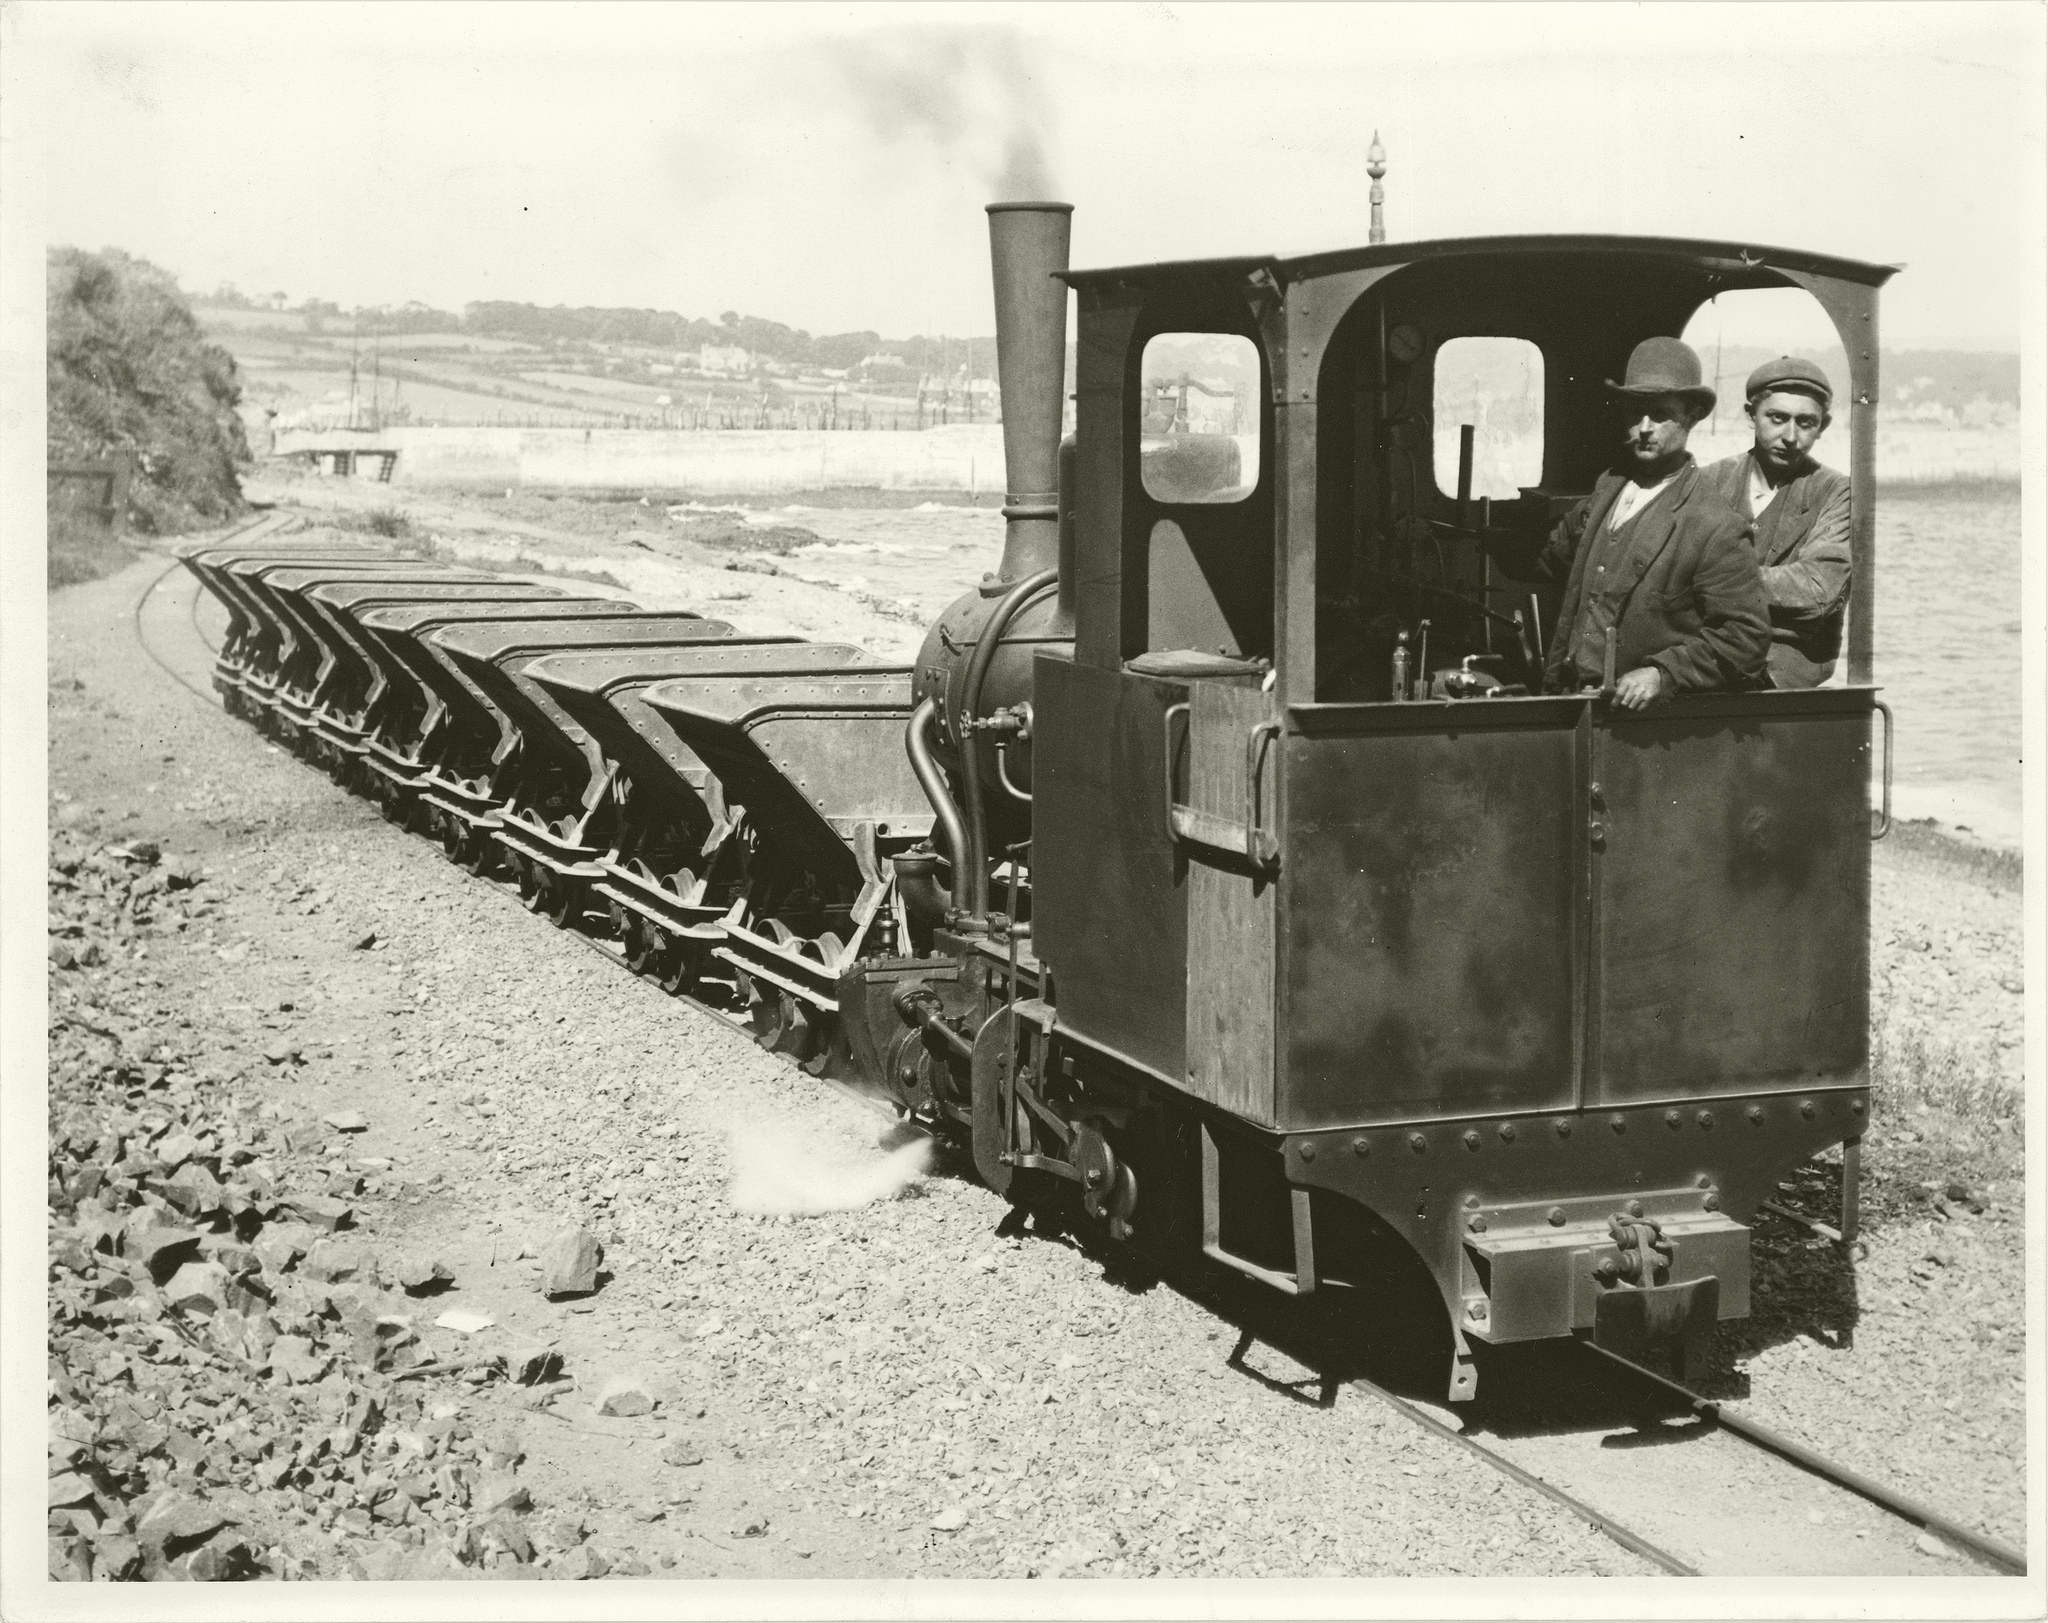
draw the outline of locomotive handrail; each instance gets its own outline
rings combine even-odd
[[[1882,807],[1870,837],[1873,842],[1883,839],[1889,832],[1892,821],[1892,796],[1894,725],[1893,711],[1882,699],[1873,699],[1874,706],[1883,717],[1882,774]]]
[[[1190,701],[1180,701],[1168,706],[1163,714],[1165,741],[1164,757],[1165,795],[1170,829],[1174,822],[1173,813],[1178,803],[1175,791],[1174,765],[1175,757],[1174,722],[1177,715],[1184,718],[1191,712]]]
[[[1274,865],[1280,855],[1275,841],[1262,824],[1260,788],[1263,780],[1264,740],[1282,734],[1282,724],[1274,719],[1256,723],[1246,736],[1245,808],[1240,822],[1179,801],[1174,790],[1175,718],[1191,713],[1189,701],[1170,704],[1162,714],[1165,733],[1164,780],[1170,834],[1176,841],[1183,839],[1246,857],[1251,863],[1263,867]]]
[[[1280,722],[1269,720],[1254,725],[1247,737],[1245,839],[1246,854],[1255,862],[1264,865],[1272,862],[1279,856],[1271,838],[1262,827],[1260,789],[1265,751],[1262,746],[1262,739],[1280,736]]]

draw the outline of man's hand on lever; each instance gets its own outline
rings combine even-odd
[[[1620,708],[1632,711],[1643,710],[1664,697],[1668,683],[1660,667],[1649,665],[1632,670],[1621,677],[1614,690],[1613,703]]]

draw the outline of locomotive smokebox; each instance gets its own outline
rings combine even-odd
[[[1072,205],[1054,202],[1007,202],[988,205],[1006,470],[1006,537],[998,579],[1018,581],[1059,564],[1058,465],[1066,344],[1067,285],[1059,276],[1068,268]]]

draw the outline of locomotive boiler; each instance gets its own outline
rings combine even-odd
[[[194,553],[189,562],[234,617],[216,678],[237,712],[262,718],[565,924],[618,934],[629,964],[673,989],[747,1008],[763,1043],[970,1144],[979,1175],[1018,1205],[1072,1205],[1116,1239],[1299,1295],[1361,1289],[1389,1252],[1428,1272],[1450,1328],[1449,1397],[1476,1394],[1473,1347],[1583,1335],[1617,1348],[1671,1341],[1697,1359],[1717,1322],[1748,1313],[1750,1220],[1779,1176],[1825,1148],[1844,1146],[1844,1226],[1853,1233],[1857,1145],[1866,1119],[1872,730],[1871,642],[1877,298],[1889,268],[1745,244],[1604,237],[1500,237],[1070,271],[1066,204],[990,207],[1008,490],[999,564],[937,620],[910,668],[880,665],[845,647],[737,638],[721,623],[489,588],[426,566],[316,543]],[[1801,287],[1832,317],[1850,363],[1855,569],[1845,686],[1684,696],[1630,714],[1599,692],[1544,692],[1540,641],[1556,595],[1502,583],[1491,559],[1537,543],[1608,462],[1612,430],[1603,388],[1643,337],[1673,333],[1720,291]],[[1541,355],[1541,473],[1512,499],[1471,499],[1473,438],[1441,469],[1432,379],[1446,344],[1476,335],[1520,338]],[[1079,303],[1074,430],[1061,440],[1069,292]]]

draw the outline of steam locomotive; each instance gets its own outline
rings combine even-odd
[[[214,679],[225,702],[478,872],[506,872],[537,912],[616,935],[630,966],[672,990],[743,1006],[762,1044],[968,1143],[980,1176],[1018,1205],[1071,1202],[1115,1239],[1191,1257],[1295,1297],[1361,1285],[1375,1247],[1427,1270],[1449,1325],[1451,1399],[1475,1396],[1474,1347],[1574,1336],[1699,1356],[1716,1322],[1748,1313],[1750,1220],[1791,1165],[1843,1145],[1845,1229],[1854,1233],[1857,1146],[1866,1116],[1872,733],[1871,636],[1878,293],[1890,269],[1802,252],[1663,238],[1498,237],[1069,271],[1067,204],[989,207],[1009,496],[1001,565],[938,618],[912,665],[881,665],[850,646],[741,635],[718,621],[443,567],[330,535],[195,550],[185,560],[230,616]],[[1495,583],[1494,542],[1540,538],[1606,464],[1612,436],[1602,388],[1641,338],[1673,333],[1720,291],[1803,287],[1833,318],[1850,364],[1855,573],[1844,687],[1686,696],[1631,714],[1599,694],[1543,691],[1540,636],[1557,600]],[[1478,334],[1525,339],[1543,363],[1541,476],[1511,500],[1471,499],[1472,431],[1454,485],[1438,462],[1433,375],[1447,343]],[[1079,307],[1074,433],[1061,441],[1069,290]]]

